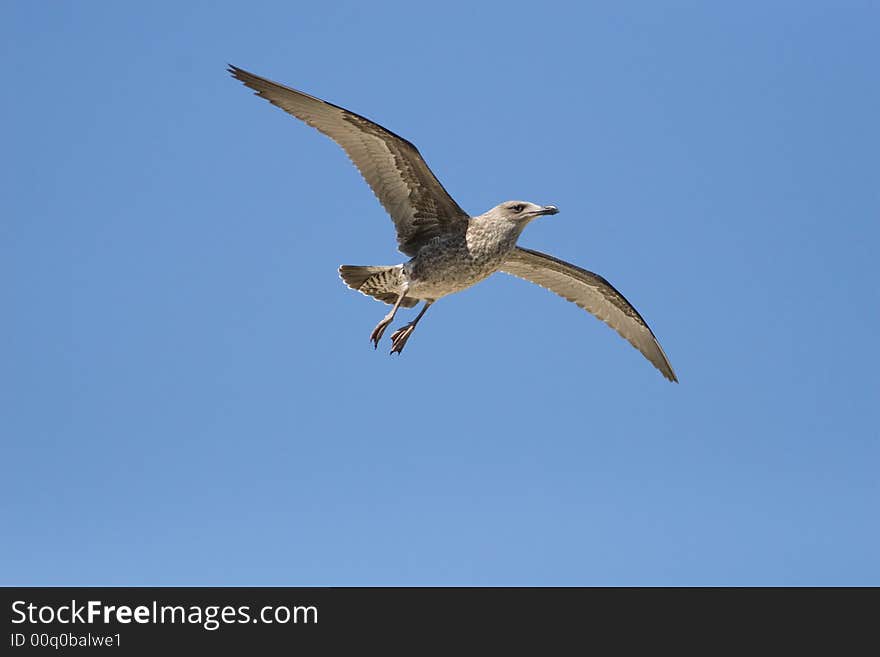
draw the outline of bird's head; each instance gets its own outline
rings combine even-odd
[[[552,205],[543,206],[528,202],[522,201],[507,201],[495,207],[487,213],[494,220],[506,221],[518,226],[523,227],[534,219],[540,216],[557,214],[559,211],[557,207]]]

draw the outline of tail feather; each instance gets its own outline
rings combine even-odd
[[[361,266],[341,265],[339,269],[339,275],[348,287],[388,304],[394,304],[397,300],[401,274],[398,266]],[[419,299],[407,298],[400,305],[404,307],[412,307],[418,304]]]
[[[393,268],[382,266],[357,266],[343,265],[338,268],[340,276],[346,284],[353,289],[360,290],[361,286],[374,274],[380,273]]]

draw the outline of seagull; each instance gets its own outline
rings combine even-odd
[[[375,349],[400,308],[425,303],[416,317],[391,335],[391,353],[400,353],[429,307],[441,298],[470,287],[498,271],[532,282],[549,290],[596,316],[630,342],[672,383],[678,380],[666,355],[646,322],[625,297],[601,276],[541,252],[516,246],[523,229],[537,217],[558,214],[558,207],[516,200],[503,202],[481,215],[471,216],[461,208],[440,183],[412,143],[356,113],[231,65],[227,72],[263,98],[331,138],[344,150],[393,220],[400,252],[411,258],[406,263],[384,266],[340,266],[339,275],[350,288],[393,306],[369,335]]]

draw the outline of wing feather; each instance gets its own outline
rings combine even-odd
[[[583,308],[607,324],[636,348],[670,381],[677,382],[677,378],[662,348],[646,322],[630,303],[603,277],[551,256],[535,251],[517,247],[501,267],[501,271],[529,281],[547,289]]]
[[[437,235],[465,229],[468,216],[451,197],[431,171],[413,144],[379,125],[353,112],[230,65],[229,72],[257,94],[334,140],[345,152],[358,169],[395,224],[400,251],[413,257],[422,245]]]

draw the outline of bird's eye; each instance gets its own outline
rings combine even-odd
[[[523,211],[526,205],[522,204],[516,204],[510,207],[512,208],[510,209],[517,213],[519,213]]]

